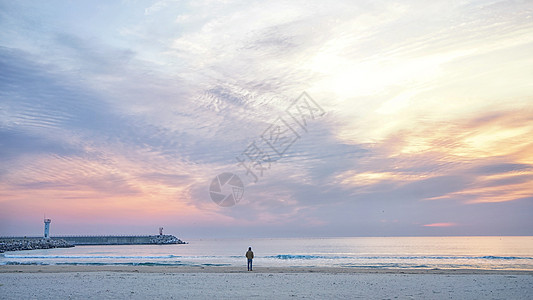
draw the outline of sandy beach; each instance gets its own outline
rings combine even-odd
[[[36,298],[45,299],[70,298],[133,298],[138,299],[145,298],[242,299],[246,298],[263,299],[292,299],[297,298],[320,299],[496,299],[528,299],[533,291],[533,271],[463,270],[383,270],[344,268],[257,268],[252,272],[246,272],[244,268],[228,267],[105,266],[22,266],[0,266],[0,299]]]

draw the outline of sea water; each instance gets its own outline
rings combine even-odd
[[[504,237],[359,237],[337,238],[273,238],[251,239],[204,239],[188,240],[189,244],[179,245],[128,245],[106,246],[77,246],[73,248],[63,248],[7,252],[0,255],[0,265],[28,264],[45,265],[148,265],[181,266],[246,266],[246,260],[244,255],[248,247],[252,247],[255,254],[254,267],[328,267],[363,268],[394,269],[410,268],[421,269],[478,269],[501,270],[533,270],[533,237]]]

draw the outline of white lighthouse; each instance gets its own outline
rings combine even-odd
[[[48,239],[50,237],[49,234],[49,229],[51,221],[51,219],[46,219],[45,217],[44,222],[45,226],[44,227],[44,238]]]

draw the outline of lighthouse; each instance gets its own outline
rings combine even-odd
[[[44,238],[48,239],[50,237],[49,234],[49,229],[51,221],[51,219],[46,219],[45,217],[44,222],[45,226],[44,227]]]

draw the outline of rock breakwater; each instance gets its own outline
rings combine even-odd
[[[172,235],[133,235],[129,236],[56,236],[52,238],[58,239],[62,239],[74,245],[133,245],[156,244],[187,244],[178,238]]]
[[[4,239],[0,241],[0,253],[7,251],[32,250],[39,249],[62,248],[74,247],[74,245],[62,239],[46,239]]]

